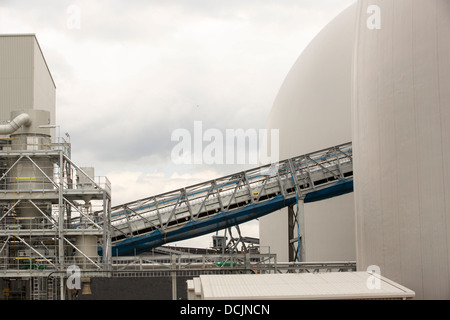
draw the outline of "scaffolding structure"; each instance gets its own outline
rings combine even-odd
[[[110,229],[111,186],[107,177],[94,177],[92,168],[80,168],[71,159],[71,144],[62,138],[58,138],[52,143],[50,137],[41,134],[29,135],[18,134],[1,140],[0,149],[0,276],[2,280],[2,293],[4,299],[63,299],[70,293],[68,282],[70,266],[77,266],[80,276],[93,271],[106,275],[111,266],[111,250]],[[102,256],[98,254],[98,247],[102,248]]]

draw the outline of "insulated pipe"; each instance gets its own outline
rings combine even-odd
[[[31,124],[31,119],[29,115],[25,113],[22,113],[16,117],[7,124],[3,125],[0,125],[0,134],[7,135],[7,134],[11,134],[18,130],[18,129],[24,125],[25,126],[30,126]]]

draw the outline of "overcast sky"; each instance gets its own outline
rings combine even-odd
[[[129,0],[120,0],[0,0],[0,34],[35,33],[57,86],[56,118],[62,134],[66,132],[70,134],[72,146],[72,158],[77,165],[95,167],[97,176],[107,176],[112,183],[113,206],[229,174],[241,169],[237,166],[175,165],[171,160],[171,152],[176,143],[170,140],[172,132],[180,128],[193,129],[194,121],[202,121],[204,129],[264,129],[272,104],[285,77],[302,51],[320,30],[340,12],[352,4],[355,0]],[[257,224],[253,223],[243,233],[247,236],[258,236]],[[193,245],[210,245],[208,236]]]

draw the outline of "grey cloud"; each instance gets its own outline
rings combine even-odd
[[[64,55],[66,51],[43,51],[52,72],[57,76],[58,97],[57,114],[58,121],[71,135],[74,148],[91,155],[100,162],[129,163],[150,156],[163,162],[169,155],[173,144],[170,140],[171,132],[178,128],[191,128],[195,120],[203,120],[205,128],[215,128],[221,130],[243,128],[263,128],[277,91],[286,73],[300,52],[293,51],[287,55],[276,41],[285,36],[295,48],[301,22],[293,16],[295,9],[308,8],[319,12],[325,8],[344,8],[351,0],[334,1],[290,0],[280,2],[272,0],[250,1],[172,0],[90,1],[30,1],[1,1],[0,8],[10,9],[16,20],[24,19],[41,33],[51,30],[65,38],[73,47],[88,48],[78,54],[91,64],[91,69],[83,69],[87,74],[81,74],[80,67]],[[102,61],[115,53],[110,49],[118,47],[120,52],[108,70],[116,69],[120,79],[109,84],[97,83],[91,79],[104,79]],[[65,24],[68,17],[67,7],[77,5],[81,10],[81,29],[69,30]],[[214,26],[219,34],[200,29],[201,25]],[[89,43],[99,44],[96,48],[104,52],[89,52]],[[292,60],[279,61],[285,56]]]

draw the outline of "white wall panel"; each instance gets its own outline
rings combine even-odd
[[[34,35],[0,35],[0,77],[2,94],[0,97],[1,120],[9,120],[9,112],[18,109],[37,109],[43,106],[45,110],[54,112],[55,106],[55,86],[36,38]]]
[[[11,111],[31,109],[49,111],[51,115],[51,124],[55,124],[56,88],[42,52],[35,35],[32,34],[28,35],[0,35],[0,121],[4,122],[10,120]]]
[[[54,124],[55,122],[55,106],[56,96],[55,85],[51,74],[49,70],[43,54],[39,45],[36,39],[34,39],[34,80],[33,103],[34,109],[49,111],[51,116],[51,123]]]
[[[353,125],[356,221],[357,231],[357,260],[359,269],[364,270],[370,265],[380,265],[382,274],[414,290],[419,298],[433,299],[437,298],[450,299],[449,239],[450,223],[449,153],[450,137],[449,127],[450,117],[449,89],[450,85],[450,2],[446,0],[382,0],[374,1],[360,0],[358,4],[358,18],[356,45],[353,111]],[[380,10],[381,29],[369,29],[366,21],[372,16],[368,11],[369,5],[376,5]]]
[[[0,120],[5,121],[10,119],[10,112],[14,110],[25,108],[32,108],[33,100],[33,41],[31,36],[0,36]]]

